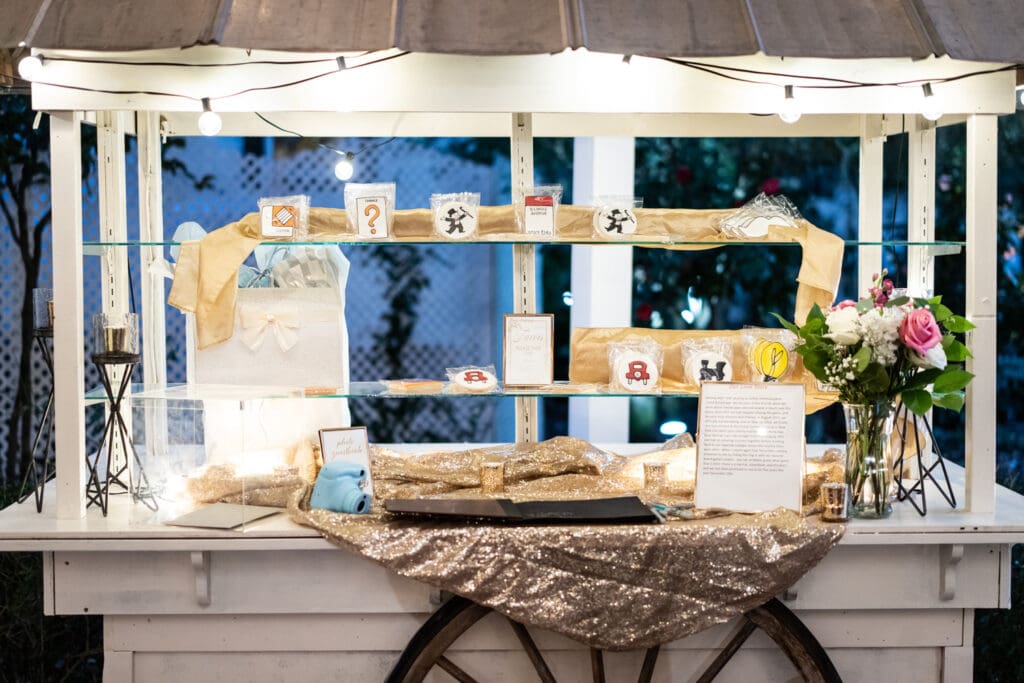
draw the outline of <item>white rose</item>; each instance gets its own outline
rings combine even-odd
[[[843,346],[849,346],[855,344],[861,340],[861,334],[859,322],[860,315],[854,307],[852,306],[830,312],[826,318],[826,323],[829,333],[824,336]]]
[[[910,351],[908,355],[911,362],[918,367],[925,368],[934,368],[942,370],[947,366],[947,357],[940,343],[922,355],[914,351]]]

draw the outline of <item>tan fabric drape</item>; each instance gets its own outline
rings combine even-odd
[[[168,302],[183,311],[195,313],[198,348],[203,349],[231,338],[233,330],[237,270],[261,241],[271,241],[260,237],[259,213],[250,213],[240,220],[212,232],[200,241],[183,243]],[[802,264],[797,277],[798,284],[795,319],[802,323],[813,304],[828,306],[834,300],[842,270],[843,240],[801,219],[796,228],[772,226],[764,242],[798,242],[803,248]],[[690,250],[706,249],[733,242],[719,233],[715,226],[730,210],[637,209],[638,228],[631,241],[636,242],[649,238],[650,243],[686,240],[705,242],[701,244],[658,244],[659,248]],[[343,209],[311,208],[308,239],[316,241],[359,241]],[[478,231],[480,240],[524,240],[516,230],[515,207],[507,205],[479,208]],[[558,209],[557,241],[593,241],[593,207],[566,205]],[[396,211],[392,233],[396,242],[429,240],[434,235],[431,210],[426,209]]]

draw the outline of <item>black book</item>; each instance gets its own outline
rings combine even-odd
[[[512,502],[508,499],[392,499],[384,501],[385,510],[396,515],[422,516],[453,519],[474,519],[508,523],[615,524],[647,524],[664,522],[662,518],[635,496],[580,500]]]

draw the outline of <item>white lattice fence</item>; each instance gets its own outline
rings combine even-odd
[[[315,206],[344,207],[343,186],[332,174],[337,155],[319,148],[288,153],[286,142],[279,140],[276,153],[268,156],[243,155],[240,140],[193,138],[184,149],[173,149],[170,156],[182,159],[193,177],[214,176],[213,187],[199,192],[184,174],[164,173],[164,226],[167,240],[178,224],[193,220],[211,231],[255,210],[259,197],[309,193]],[[433,251],[424,265],[431,285],[423,292],[418,322],[405,363],[418,376],[442,377],[445,366],[493,362],[498,334],[492,247],[462,245]],[[468,162],[410,140],[397,140],[359,155],[355,182],[397,182],[397,208],[428,207],[431,192],[480,191],[482,203],[497,203],[507,182],[507,171]],[[352,247],[345,251],[353,266],[347,292],[347,318],[350,334],[353,379],[375,379],[381,376],[371,335],[380,329],[388,285],[369,251],[387,247]],[[12,406],[20,338],[18,313],[24,276],[17,251],[8,236],[0,242],[0,442],[6,439],[6,422]],[[184,318],[176,309],[167,308],[168,381],[185,382]],[[85,183],[83,216],[85,239],[97,239],[99,212],[95,170]],[[136,154],[131,149],[127,158],[128,238],[138,237]],[[100,278],[100,258],[85,256],[86,325],[101,305],[95,285]],[[492,438],[494,410],[489,407],[479,419],[473,435],[452,434],[453,438]],[[51,383],[36,352],[33,367],[33,385],[41,398]],[[129,256],[136,300],[140,300],[138,249],[112,251]],[[33,200],[32,213],[39,216],[49,205],[49,189],[40,187]],[[48,234],[39,286],[51,286]],[[98,383],[93,368],[86,367],[87,387]],[[360,148],[361,141],[338,140],[340,148]]]

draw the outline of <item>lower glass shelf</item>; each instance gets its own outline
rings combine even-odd
[[[131,388],[132,401],[217,400],[232,400],[236,401],[293,398],[390,398],[397,399],[423,397],[546,397],[554,398],[577,397],[649,396],[696,397],[694,392],[666,390],[659,392],[630,392],[594,384],[579,384],[562,381],[541,387],[519,388],[500,388],[496,392],[476,393],[455,390],[451,383],[438,381],[401,388],[388,381],[351,382],[347,388],[323,387],[296,388],[292,387],[181,384],[159,385],[134,384]],[[103,401],[106,397],[101,386],[88,391],[85,396],[86,401]]]

